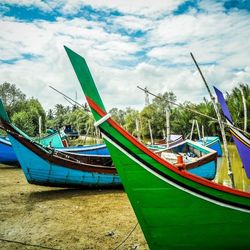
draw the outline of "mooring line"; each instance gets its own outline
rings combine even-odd
[[[133,229],[132,229],[123,241],[117,246],[112,250],[115,250],[119,248],[119,247],[125,243],[125,242],[130,236],[134,231],[138,225],[138,222],[137,222]]]

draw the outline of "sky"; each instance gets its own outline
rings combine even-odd
[[[67,46],[85,58],[91,71],[101,96],[108,110],[115,107],[122,109],[129,107],[141,110],[145,104],[145,94],[137,86],[146,87],[155,94],[173,91],[177,97],[178,102],[190,101],[197,103],[201,102],[204,97],[209,98],[206,89],[190,55],[192,51],[205,77],[210,86],[216,86],[224,92],[229,92],[240,83],[250,84],[250,0],[156,0],[152,1],[148,0],[135,1],[129,0],[52,0],[48,1],[30,0],[2,0],[0,4],[0,83],[9,82],[16,85],[28,98],[32,97],[37,98],[46,110],[51,109],[57,104],[70,105],[63,97],[51,89],[50,85],[82,104],[86,101],[63,46]]]

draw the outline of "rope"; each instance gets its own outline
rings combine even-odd
[[[138,222],[137,222],[133,229],[132,229],[122,242],[117,246],[112,250],[115,250],[119,248],[119,247],[125,243],[125,242],[130,236],[134,231],[138,225]]]
[[[0,240],[6,242],[19,244],[27,246],[35,247],[44,248],[42,249],[57,250],[61,250],[57,248],[53,248],[45,246],[33,244],[26,243],[18,241],[13,240],[9,240],[0,238]]]

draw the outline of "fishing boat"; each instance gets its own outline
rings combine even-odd
[[[120,176],[124,187],[144,234],[150,249],[158,250],[175,249],[249,249],[250,245],[250,240],[249,236],[250,228],[250,193],[238,190],[218,184],[195,175],[181,168],[177,168],[172,164],[150,150],[131,135],[124,129],[116,123],[106,111],[84,58],[66,47],[66,51],[81,85],[96,122],[94,125],[99,127],[112,158]]]
[[[204,136],[204,126],[202,126],[202,137],[201,135],[199,126],[198,121],[194,119],[192,122],[192,125],[190,135],[189,137],[190,141],[193,137],[193,134],[195,125],[196,123],[196,128],[198,136],[197,144],[198,143],[202,145],[212,149],[216,151],[218,157],[221,157],[223,153],[221,144],[220,139],[218,136]]]
[[[60,186],[64,187],[69,186],[77,186],[112,187],[121,186],[121,182],[116,170],[109,156],[100,157],[81,155],[73,156],[67,153],[61,152],[53,148],[44,146],[32,140],[23,132],[11,123],[8,116],[3,107],[2,101],[0,101],[0,118],[3,127],[6,131],[13,148],[17,156],[19,162],[27,180],[29,183],[34,184],[50,186]]]
[[[34,138],[35,141],[45,146],[48,146],[57,148],[61,148],[68,147],[68,143],[66,137],[63,137],[59,131],[55,130],[47,134],[45,137],[38,138]]]
[[[211,149],[215,150],[217,152],[217,156],[220,157],[221,157],[223,153],[220,139],[218,136],[205,136],[200,139],[196,142]]]
[[[191,140],[187,139],[178,144],[172,146],[167,148],[156,151],[154,152],[162,158],[173,164],[175,166],[179,168],[183,168],[185,170],[189,172],[210,180],[214,179],[216,175],[217,165],[217,155],[216,151],[202,145]]]
[[[235,128],[232,126],[234,125],[230,112],[228,108],[225,100],[223,94],[218,88],[214,87],[215,92],[217,96],[218,101],[220,104],[223,113],[226,120],[229,125],[230,132],[232,136],[243,165],[248,179],[250,179],[250,139],[248,138],[243,134]]]
[[[12,145],[9,139],[5,136],[1,136],[0,139],[0,163],[6,164],[9,165],[19,165],[19,163],[16,155],[14,149],[13,151]],[[41,145],[46,146],[62,148],[64,147],[64,145],[59,133],[57,131],[41,138],[34,138],[33,140],[40,143]]]
[[[148,145],[149,148],[153,150],[157,150],[166,148],[167,146],[170,147],[171,147],[182,142],[183,140],[183,139],[182,135],[170,134],[169,136],[169,140],[166,139],[168,138],[166,138],[159,140],[153,144]]]

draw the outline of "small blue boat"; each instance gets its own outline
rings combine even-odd
[[[46,147],[33,141],[20,130],[11,123],[3,107],[2,101],[0,101],[0,118],[3,126],[7,133],[22,169],[28,182],[34,184],[50,186],[77,186],[112,187],[121,186],[121,182],[116,170],[112,163],[110,157],[98,158],[96,162],[94,156],[88,157],[79,154],[78,157],[73,157],[69,154],[56,150],[53,148]],[[99,160],[101,164],[97,164]]]
[[[202,145],[212,149],[216,151],[217,152],[217,156],[220,157],[221,157],[223,153],[221,143],[219,137],[215,136],[207,136],[197,141],[197,143],[198,143]]]
[[[212,181],[215,177],[217,170],[217,156],[216,151],[191,140],[185,140],[180,143],[169,148],[160,150],[154,152],[162,158],[166,160],[178,168],[182,168],[191,173]]]

